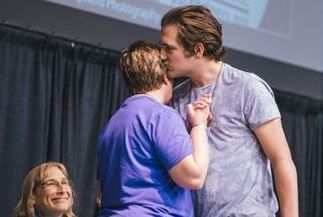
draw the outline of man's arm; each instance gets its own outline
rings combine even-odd
[[[256,136],[259,141],[264,152],[271,162],[274,174],[275,180],[276,190],[277,190],[280,207],[280,212],[282,217],[298,217],[298,197],[297,178],[297,174],[285,136],[282,126],[280,117],[267,122],[253,130]]]

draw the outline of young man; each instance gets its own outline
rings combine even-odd
[[[172,101],[172,105],[185,119],[187,113],[185,107],[206,92],[212,95],[212,101],[211,110],[213,117],[208,134],[210,153],[210,161],[208,175],[202,189],[196,192],[196,216],[225,217],[240,217],[244,216],[265,217],[273,217],[278,209],[278,203],[274,193],[270,162],[273,169],[281,216],[286,217],[298,217],[298,209],[297,174],[281,124],[280,113],[274,99],[273,93],[267,83],[254,74],[239,70],[223,62],[224,50],[222,43],[222,32],[221,25],[208,9],[202,6],[185,6],[175,8],[166,13],[161,22],[161,56],[168,68],[167,72],[170,79],[184,76],[190,78],[176,88]]]
[[[112,117],[101,135],[98,147],[98,178],[102,195],[102,199],[99,216],[138,216],[142,217],[149,216],[193,216],[193,207],[190,189],[199,189],[203,184],[206,176],[208,164],[208,152],[206,126],[208,117],[210,113],[210,96],[204,96],[188,106],[188,117],[190,125],[190,134],[188,133],[183,120],[176,111],[164,104],[168,103],[172,96],[172,83],[168,78],[161,60],[158,46],[148,42],[140,41],[133,44],[121,55],[121,65],[124,77],[132,96],[125,100],[121,107]]]

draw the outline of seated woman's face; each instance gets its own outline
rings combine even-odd
[[[55,167],[49,167],[45,173],[45,177],[43,181],[36,194],[35,202],[35,206],[41,216],[62,216],[72,205],[72,194],[71,187],[68,180],[64,175],[59,168]]]

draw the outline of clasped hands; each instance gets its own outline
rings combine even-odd
[[[212,119],[212,114],[210,110],[212,99],[210,94],[204,94],[203,96],[199,98],[195,101],[194,102],[187,105],[187,109],[188,113],[187,112],[188,117],[188,121],[191,128],[191,129],[195,127],[204,127],[206,128],[210,123]]]

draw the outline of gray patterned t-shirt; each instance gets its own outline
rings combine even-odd
[[[236,69],[227,64],[224,64],[217,80],[209,85],[202,87],[195,87],[191,81],[187,80],[176,88],[174,94],[172,101],[172,105],[181,115],[184,120],[186,120],[187,111],[186,105],[194,101],[204,93],[210,93],[213,99],[212,108],[213,119],[209,128],[210,161],[207,178],[202,189],[196,192],[195,205],[195,211],[198,217],[245,217],[249,216],[258,217],[273,217],[278,209],[277,200],[273,190],[273,184],[271,172],[270,163],[264,154],[252,130],[266,122],[281,116],[274,98],[273,93],[268,84],[256,75]]]

